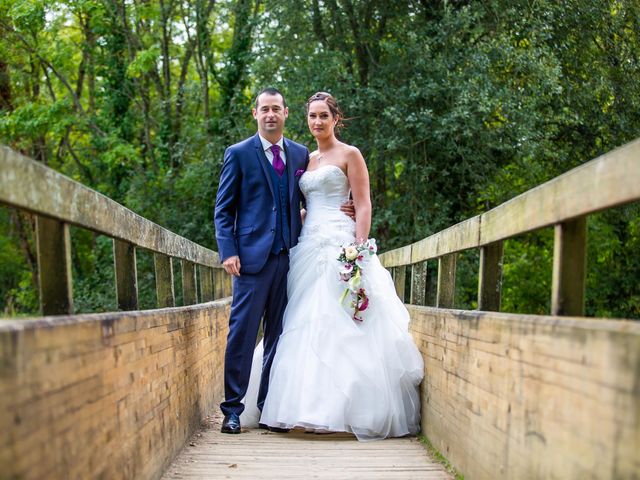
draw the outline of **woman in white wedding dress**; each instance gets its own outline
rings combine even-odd
[[[306,198],[307,210],[299,242],[290,252],[290,269],[288,275],[288,302],[283,321],[283,329],[272,366],[267,397],[261,414],[255,405],[261,368],[261,344],[256,348],[249,387],[245,400],[245,410],[241,418],[242,424],[249,427],[261,424],[284,429],[299,427],[318,432],[353,432],[360,441],[415,434],[419,431],[420,405],[418,388],[423,376],[423,360],[408,331],[409,315],[401,300],[397,296],[390,276],[375,255],[368,257],[362,269],[362,284],[369,298],[369,307],[361,313],[362,323],[353,319],[353,309],[339,301],[346,285],[340,279],[342,264],[338,259],[342,245],[367,240],[371,221],[371,208],[367,167],[358,149],[339,141],[334,134],[342,116],[336,101],[330,94],[318,92],[307,101],[308,125],[318,144],[318,150],[311,155],[308,168],[300,179],[300,186]],[[347,199],[351,190],[357,217],[355,222],[339,210]]]

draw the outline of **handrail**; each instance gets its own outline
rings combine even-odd
[[[88,229],[115,238],[126,241],[139,247],[214,268],[220,266],[218,254],[170,231],[137,214],[106,196],[81,184],[62,174],[3,145],[0,150],[0,202]]]
[[[442,260],[461,251],[476,248],[488,255],[491,248],[497,264],[493,270],[501,268],[502,242],[507,239],[549,226],[556,226],[556,247],[561,250],[554,257],[554,284],[558,282],[567,284],[576,282],[569,278],[569,272],[580,277],[584,268],[583,252],[586,239],[586,224],[582,225],[586,216],[599,211],[640,200],[640,138],[626,144],[524,193],[482,214],[471,218],[409,245],[380,254],[380,260],[386,268],[399,268],[437,258]],[[552,309],[555,313],[582,314],[584,309],[579,307],[567,309],[559,305],[569,301],[565,290],[563,299],[557,297]],[[584,294],[584,281],[577,277],[576,295]],[[559,295],[559,285],[555,285],[553,296]],[[498,284],[491,287],[498,290],[499,304],[499,275]],[[496,310],[500,307],[492,304],[490,309]],[[577,304],[583,303],[583,299],[576,298]],[[573,255],[570,251],[577,247],[578,251]],[[455,270],[455,260],[451,267]]]
[[[228,280],[221,269],[218,253],[201,246],[146,219],[104,195],[81,184],[5,146],[0,146],[0,202],[36,214],[39,275],[42,311],[46,314],[72,313],[73,309],[68,225],[75,225],[113,238],[118,305],[121,310],[137,310],[137,275],[135,263],[135,248],[142,248],[155,252],[156,283],[159,307],[173,306],[175,302],[173,287],[172,258],[180,259],[182,263],[185,303],[196,303],[196,265],[200,266],[200,276],[202,299],[208,301],[228,293]],[[218,284],[214,293],[214,273]]]

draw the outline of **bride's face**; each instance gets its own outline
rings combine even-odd
[[[308,126],[313,136],[317,139],[321,139],[328,138],[334,135],[334,129],[337,119],[332,114],[327,104],[324,100],[317,100],[309,104],[307,116]]]

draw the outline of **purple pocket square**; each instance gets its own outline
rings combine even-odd
[[[298,178],[306,171],[303,169],[297,169],[294,175],[297,179]]]

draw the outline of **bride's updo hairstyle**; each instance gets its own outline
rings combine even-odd
[[[310,104],[316,101],[324,101],[327,105],[333,117],[338,119],[335,125],[335,129],[337,133],[341,128],[346,127],[342,121],[344,117],[342,112],[336,100],[330,93],[324,92],[317,92],[308,99],[306,106],[306,111],[308,115]]]

